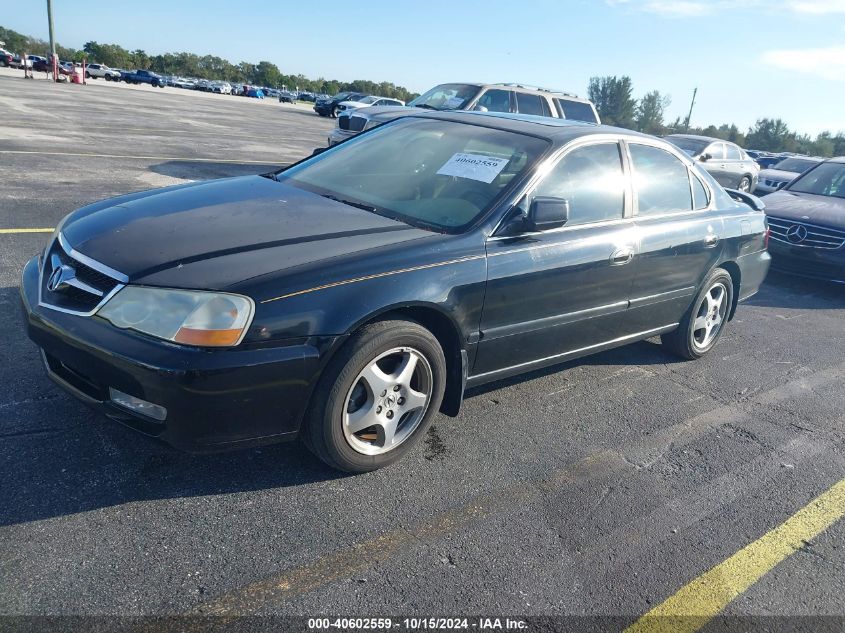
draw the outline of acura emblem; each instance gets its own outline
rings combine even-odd
[[[70,266],[62,264],[54,269],[48,280],[47,287],[52,293],[60,290],[76,277],[76,272],[74,268]]]
[[[807,228],[802,225],[793,225],[787,230],[786,235],[787,238],[791,243],[798,244],[802,242],[807,238],[808,232]]]

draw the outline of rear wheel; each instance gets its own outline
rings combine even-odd
[[[319,382],[303,431],[303,439],[315,455],[332,467],[349,472],[361,473],[387,466],[404,456],[422,437],[441,404],[445,387],[446,369],[444,354],[436,338],[419,324],[407,321],[392,320],[372,323],[355,333],[329,364]]]
[[[733,299],[733,283],[729,273],[723,269],[717,268],[710,274],[676,330],[661,336],[661,342],[666,349],[680,356],[691,360],[700,358],[714,347],[720,338],[728,318]]]
[[[750,192],[751,186],[751,178],[748,176],[743,176],[738,185],[738,190],[745,192]]]

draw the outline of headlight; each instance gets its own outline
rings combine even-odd
[[[132,329],[162,339],[186,345],[213,347],[235,346],[242,340],[252,320],[254,312],[254,303],[250,298],[234,294],[199,291],[164,289],[136,286],[126,286],[117,293],[96,313],[119,328]]]

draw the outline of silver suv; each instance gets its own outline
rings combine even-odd
[[[339,115],[337,128],[332,131],[328,138],[328,146],[334,145],[363,131],[401,117],[413,114],[415,108],[434,110],[470,110],[475,111],[516,113],[576,120],[596,124],[600,123],[599,116],[593,104],[588,100],[563,92],[511,83],[484,84],[480,83],[451,83],[436,86],[418,97],[403,107],[371,107],[361,108]]]

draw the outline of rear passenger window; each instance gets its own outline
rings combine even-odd
[[[637,144],[630,144],[634,185],[638,200],[639,215],[644,216],[693,210],[688,169],[680,160],[667,151],[654,147]]]
[[[517,112],[524,114],[542,116],[544,115],[540,96],[535,94],[527,94],[516,92],[517,108]]]
[[[492,112],[510,112],[510,91],[493,89],[495,90],[489,90],[482,95],[479,99],[476,107],[481,106]]]
[[[691,173],[692,179],[693,197],[694,209],[698,210],[706,208],[709,203],[709,197],[707,189],[698,177],[693,173]]]
[[[567,119],[575,120],[592,123],[598,123],[595,114],[590,104],[581,102],[564,99],[554,99],[560,111],[561,116]]]
[[[535,190],[534,195],[560,198],[568,200],[570,205],[570,218],[566,226],[590,223],[605,220],[622,219],[624,211],[624,199],[625,183],[618,143],[603,143],[575,149],[564,157],[541,182]]]
[[[742,160],[741,152],[737,146],[729,144],[726,144],[726,160],[735,160],[737,161]]]

